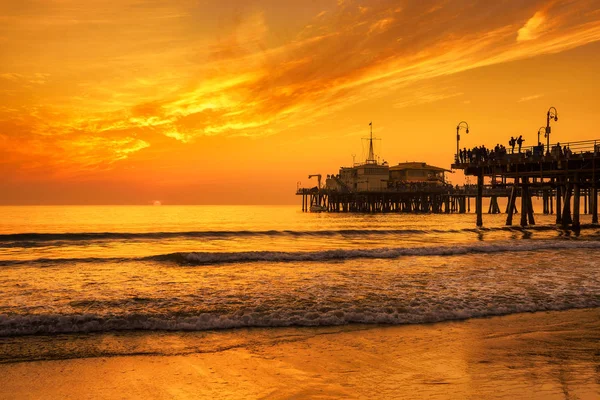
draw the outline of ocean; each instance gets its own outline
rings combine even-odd
[[[302,213],[299,206],[96,206],[0,207],[0,364],[21,361],[145,354],[174,354],[215,350],[231,344],[231,333],[241,329],[261,328],[276,331],[288,327],[347,327],[351,329],[372,325],[424,324],[518,313],[600,307],[600,227],[590,225],[590,216],[582,216],[583,229],[578,233],[556,229],[553,216],[536,215],[537,226],[526,229],[504,227],[504,215],[484,215],[485,228],[475,229],[475,215]],[[202,339],[179,346],[169,342],[172,333],[202,335]],[[123,337],[131,339],[124,346]]]

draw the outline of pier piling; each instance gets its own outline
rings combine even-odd
[[[510,226],[513,222],[513,217],[516,212],[516,197],[521,196],[521,211],[520,225],[525,226],[535,225],[535,215],[532,196],[541,198],[543,214],[556,214],[556,224],[568,229],[578,229],[581,225],[581,213],[592,213],[592,223],[598,224],[598,183],[595,158],[599,148],[598,140],[550,145],[542,149],[538,146],[522,149],[518,152],[509,151],[501,154],[493,153],[489,156],[463,160],[452,165],[453,169],[462,169],[467,176],[477,176],[477,187],[484,186],[484,180],[488,179],[494,187],[500,181],[503,188],[508,189],[507,182],[513,181],[506,209],[506,224]],[[493,213],[496,206],[493,196],[490,200],[489,213]],[[482,221],[478,212],[477,226],[482,226]],[[477,198],[479,202],[479,189]]]
[[[482,207],[483,190],[484,180],[483,173],[478,174],[477,185],[477,191],[476,204],[477,222],[476,220],[477,227],[482,227],[483,225],[482,212],[483,205]]]
[[[574,185],[573,206],[573,211],[572,226],[575,230],[580,228],[580,194],[581,190],[580,189],[580,185],[578,181],[576,181]]]

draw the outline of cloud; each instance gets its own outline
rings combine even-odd
[[[1,75],[0,73],[0,78],[7,80],[14,81],[16,81],[24,78],[24,76],[20,74],[16,73],[2,73]]]
[[[382,19],[377,21],[371,25],[368,33],[378,32],[382,32],[384,31],[393,23],[394,19],[392,18],[384,18]]]
[[[546,21],[546,17],[543,12],[536,12],[526,23],[523,27],[518,30],[517,42],[521,42],[526,41],[537,39],[544,31],[544,24]]]
[[[46,84],[47,79],[50,75],[46,73],[36,73],[24,75],[19,73],[10,72],[8,73],[4,73],[0,74],[0,79],[2,79],[13,82],[17,82],[35,84]]]
[[[480,67],[563,51],[600,40],[600,26],[593,1],[574,1],[568,4],[540,1],[503,3],[499,6],[473,2],[437,7],[432,1],[410,2],[399,9],[396,1],[384,0],[376,2],[338,1],[338,6],[316,13],[301,27],[271,20],[268,11],[259,7],[224,12],[217,2],[206,2],[206,10],[199,10],[195,1],[152,2],[122,1],[107,6],[105,2],[90,2],[89,9],[69,0],[48,3],[35,1],[26,14],[14,11],[0,28],[0,36],[9,38],[9,46],[1,46],[0,57],[10,63],[0,77],[19,98],[0,112],[0,124],[3,120],[11,137],[24,134],[38,153],[57,160],[69,152],[70,163],[89,167],[95,164],[109,167],[153,145],[160,137],[171,142],[192,143],[206,136],[242,136],[258,138],[283,132],[293,127],[305,126],[354,104],[417,85],[425,87],[410,97],[397,100],[395,107],[429,103],[461,95],[443,88],[427,88],[428,80]],[[38,93],[26,86],[43,83],[50,89]],[[33,60],[40,59],[46,70],[32,70]],[[1,143],[0,148],[11,152],[8,144]],[[77,21],[66,28],[65,21]],[[534,100],[532,95],[519,101]],[[26,154],[19,155],[26,165]],[[70,47],[65,51],[65,37]]]
[[[535,95],[534,95],[522,97],[518,100],[519,103],[524,102],[525,102],[538,99],[544,96],[541,94],[537,94]]]
[[[395,103],[394,108],[404,108],[419,105],[432,103],[464,95],[464,93],[459,91],[454,88],[438,88],[429,86],[424,88],[410,91],[408,97]]]

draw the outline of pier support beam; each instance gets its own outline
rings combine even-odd
[[[592,218],[592,223],[594,224],[598,224],[598,191],[594,181],[594,186],[592,189],[592,202],[591,206]]]
[[[573,229],[578,230],[580,227],[580,185],[579,181],[576,181],[574,185],[574,189],[573,210],[573,218],[572,225]]]
[[[476,210],[477,216],[477,227],[482,227],[483,225],[482,214],[482,207],[483,187],[484,181],[483,172],[480,170],[478,175],[477,184]]]
[[[525,186],[522,186],[521,191],[521,220],[520,224],[523,228],[527,226],[528,206],[527,196],[526,192],[527,190]]]
[[[491,196],[490,201],[488,212],[488,214],[499,214],[500,212],[500,210],[497,199],[497,196]]]
[[[567,182],[565,186],[564,201],[562,216],[562,226],[565,228],[572,224],[571,209],[570,205],[571,201],[572,193],[571,187],[571,183]]]
[[[528,180],[527,178],[524,178],[525,190],[527,206],[527,216],[529,225],[535,225],[534,212],[531,193],[529,189],[529,185]]]
[[[533,215],[532,202],[529,190],[529,182],[527,177],[522,177],[521,194],[521,226],[524,227],[528,225],[528,223],[535,226],[535,223]]]
[[[511,226],[514,212],[518,188],[518,178],[515,178],[514,184],[508,201],[507,208],[507,215],[506,224],[507,226]]]
[[[556,224],[561,224],[562,222],[562,208],[561,204],[562,196],[562,192],[561,187],[559,182],[557,180],[556,191]]]

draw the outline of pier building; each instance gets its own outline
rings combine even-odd
[[[446,184],[445,173],[451,171],[438,167],[429,165],[423,162],[404,162],[389,168],[389,178],[391,186],[395,187],[399,187],[403,185],[418,183],[425,183],[436,186],[440,185],[442,186]]]
[[[448,170],[421,162],[406,162],[390,167],[387,162],[378,163],[374,153],[373,146],[372,123],[368,140],[369,148],[367,158],[363,163],[356,163],[349,167],[341,167],[338,174],[327,175],[324,187],[321,186],[321,174],[309,175],[309,179],[316,176],[318,180],[318,185],[310,188],[298,188],[297,195],[302,196],[302,210],[308,212],[412,212],[431,212],[436,213],[465,212],[470,211],[470,199],[476,193],[462,188],[453,188],[445,182],[445,174]]]

